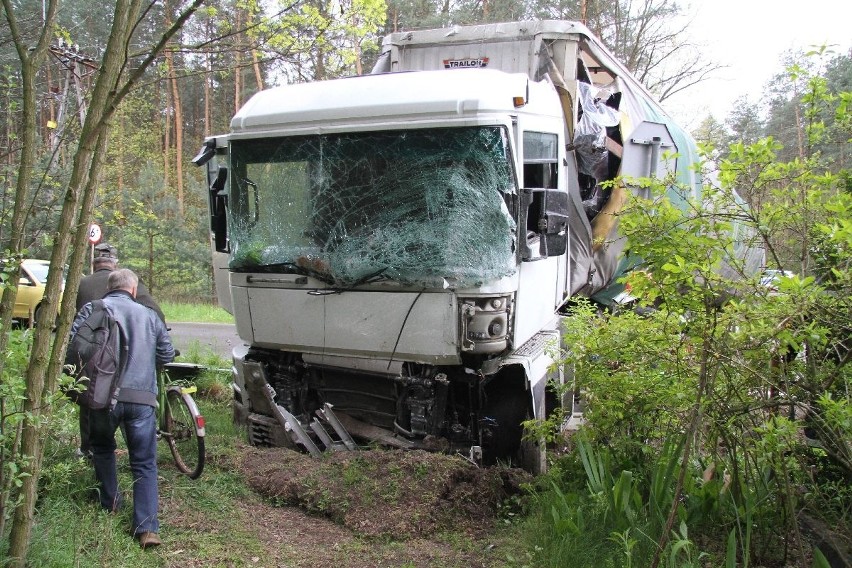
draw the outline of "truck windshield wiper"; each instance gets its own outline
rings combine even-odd
[[[382,275],[387,271],[388,267],[384,267],[370,274],[364,276],[360,278],[349,286],[346,288],[350,289],[354,288],[363,284],[367,284],[384,280],[388,280],[390,278]]]
[[[384,280],[390,280],[390,278],[382,276],[382,273],[386,271],[388,267],[385,267],[373,273],[369,274],[346,286],[332,288],[325,290],[316,290],[308,293],[314,295],[325,295],[342,294],[343,292],[352,291],[360,285],[372,283]]]
[[[353,290],[361,285],[374,283],[376,282],[390,280],[390,278],[382,275],[389,267],[384,267],[372,273],[365,275],[354,282],[345,286],[337,287],[332,290],[329,290],[330,293],[340,293]]]
[[[331,274],[308,267],[300,263],[296,263],[287,261],[253,266],[244,266],[233,270],[237,272],[287,273],[309,276],[328,284],[334,285],[335,281]],[[382,275],[389,267],[385,267],[366,275],[351,283],[344,286],[339,286],[320,292],[326,294],[336,294],[353,290],[359,286],[381,281],[391,280],[392,278]]]
[[[279,263],[274,263],[254,266],[242,267],[238,271],[243,272],[284,273],[294,274],[298,274],[312,277],[316,279],[329,284],[333,283],[332,277],[327,273],[311,269],[292,262],[281,262]]]

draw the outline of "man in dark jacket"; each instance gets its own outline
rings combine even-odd
[[[93,260],[93,270],[91,274],[81,279],[76,299],[76,308],[78,312],[86,303],[103,298],[107,291],[107,280],[110,273],[117,268],[118,261],[117,248],[107,243],[100,243],[94,247]],[[136,298],[137,302],[154,310],[160,319],[165,322],[165,317],[158,304],[152,297],[144,283],[140,281],[138,285],[138,294]]]
[[[107,243],[100,243],[94,247],[93,256],[93,273],[81,279],[76,299],[76,307],[78,311],[87,303],[103,298],[108,291],[107,281],[111,272],[116,270],[118,262],[117,248]],[[89,440],[89,413],[87,408],[81,406],[79,412],[80,446],[78,455],[82,457],[89,457],[91,452]],[[155,311],[160,319],[165,323],[165,317],[159,306],[143,283],[139,281],[137,291],[136,302],[148,307]]]
[[[138,279],[130,269],[117,269],[109,274],[108,283],[109,291],[103,299],[105,308],[121,326],[125,343],[123,347],[127,358],[119,379],[118,401],[113,409],[89,410],[92,459],[100,488],[100,503],[107,511],[116,511],[121,504],[116,467],[116,448],[115,431],[122,425],[126,438],[133,481],[133,533],[143,548],[159,545],[157,458],[157,368],[174,360],[175,352],[165,325],[153,311],[136,302]],[[71,329],[71,338],[92,312],[92,304],[88,303],[78,312]]]

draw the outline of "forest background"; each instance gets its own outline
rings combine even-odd
[[[8,27],[0,30],[0,244],[4,258],[47,257],[56,265],[68,264],[68,290],[74,291],[86,262],[86,229],[94,221],[102,227],[105,239],[120,248],[122,264],[137,270],[159,299],[214,300],[207,232],[206,187],[200,171],[187,165],[206,135],[227,132],[230,118],[252,93],[272,85],[369,72],[382,36],[390,31],[531,18],[582,19],[663,103],[672,94],[701,87],[702,81],[719,69],[693,42],[673,0],[598,2],[592,0],[511,2],[507,0],[383,1],[379,0],[272,2],[159,1],[117,0],[113,6],[88,2],[1,0]],[[760,104],[739,103],[723,123],[709,116],[694,135],[706,145],[708,163],[722,164],[722,185],[737,184],[754,211],[775,211],[771,222],[787,217],[803,223],[769,235],[772,267],[791,268],[804,277],[822,270],[848,287],[848,246],[840,259],[809,245],[816,236],[809,229],[830,226],[832,210],[843,224],[824,241],[832,246],[848,236],[849,209],[827,209],[809,198],[827,187],[831,195],[849,193],[849,91],[852,89],[852,57],[818,48],[813,56],[789,54],[789,67],[779,70]],[[13,459],[4,459],[0,484],[16,484],[9,556],[23,563],[34,514],[42,452],[64,340],[54,342],[48,326],[37,326],[20,392],[11,413],[3,411],[4,439],[13,449]],[[670,277],[691,274],[701,259],[678,259],[683,265],[659,262],[660,275],[684,295],[675,313],[695,315],[697,306],[715,314],[707,299],[707,283],[683,282]],[[802,399],[837,396],[843,404],[834,436],[848,453],[848,374],[824,373]],[[702,356],[700,370],[732,353],[731,332],[719,335],[719,350],[700,349],[682,340],[705,328],[661,330],[661,345],[683,348],[684,357]],[[815,338],[836,338],[837,327],[799,327],[768,333],[768,343],[779,349],[802,345]],[[776,389],[768,403],[754,396],[762,387],[741,383],[736,392],[748,400],[719,419],[755,416],[754,409],[781,408]],[[699,382],[695,411],[680,411],[676,404],[671,432],[684,432],[682,420],[708,411],[701,402],[709,383]],[[3,287],[0,352],[6,352],[14,287]],[[42,323],[53,321],[59,311],[58,270],[51,275]],[[649,382],[633,381],[648,396],[648,408],[660,407],[664,396],[691,401],[689,392],[653,392]],[[791,322],[797,306],[779,301],[760,305],[764,309],[772,304],[790,309],[787,316],[755,311],[770,318],[754,337],[781,321]],[[636,428],[662,425],[649,417],[639,424],[627,422],[633,430],[608,432],[628,444],[637,439]],[[55,338],[66,338],[72,310],[68,293],[56,329]],[[827,310],[840,317],[840,332],[848,333],[848,303]],[[577,319],[583,325],[580,339],[595,341],[596,320]],[[708,243],[691,240],[713,227],[697,225],[697,230],[681,235],[700,251]],[[549,527],[576,527],[573,508]],[[599,409],[636,408],[636,400],[611,401]],[[656,243],[669,248],[656,251],[651,243],[646,259],[671,254],[672,243]],[[687,368],[680,359],[666,369],[678,377]],[[758,455],[788,456],[781,445]],[[849,359],[848,348],[831,369],[842,369]],[[736,441],[749,439],[752,425],[744,425]],[[603,381],[619,376],[618,368],[596,377]],[[670,515],[663,525],[663,541],[675,519]],[[785,513],[794,511],[792,499],[781,499]],[[749,554],[748,538],[738,537],[744,556]],[[824,289],[814,293],[819,301],[833,298]],[[755,214],[751,218],[758,232],[766,228]],[[849,509],[839,508],[838,517],[848,523]],[[624,319],[637,330],[651,324]],[[624,531],[624,547],[631,550],[631,536]],[[5,508],[0,515],[0,529],[10,514]],[[742,491],[748,491],[753,479],[743,478]],[[603,392],[631,392],[619,385]],[[613,337],[617,324],[601,333]],[[641,226],[631,237],[641,243]],[[620,366],[629,353],[612,360]],[[3,405],[14,400],[3,391]],[[754,462],[756,476],[765,464]],[[840,277],[831,268],[844,265]],[[848,292],[836,297],[848,302]]]

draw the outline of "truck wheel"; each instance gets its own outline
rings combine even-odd
[[[485,463],[491,465],[500,462],[512,461],[517,465],[518,452],[522,442],[523,427],[522,423],[527,415],[523,402],[523,398],[519,396],[512,396],[512,391],[503,391],[499,393],[491,393],[491,400],[483,414],[497,423],[497,429],[493,431],[489,440],[483,444]]]

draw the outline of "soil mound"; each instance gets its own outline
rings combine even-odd
[[[416,536],[422,537],[449,529],[475,536],[489,530],[497,519],[509,497],[523,494],[523,486],[533,480],[524,470],[502,467],[478,468],[461,457],[417,451],[393,450],[370,450],[351,452],[330,452],[317,459],[288,449],[249,447],[243,454],[238,466],[252,489],[276,503],[297,506],[312,513],[325,516],[364,536],[385,537],[402,540]]]

